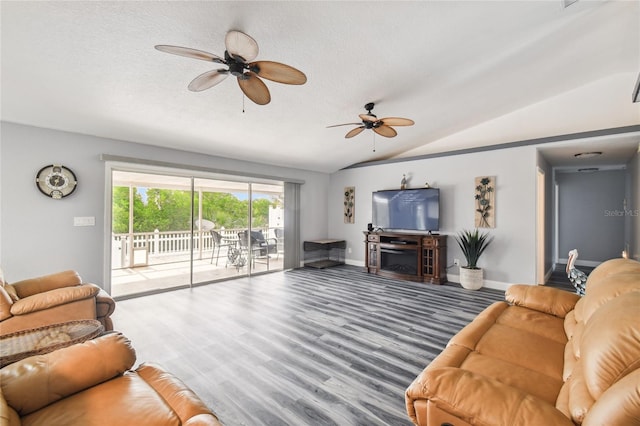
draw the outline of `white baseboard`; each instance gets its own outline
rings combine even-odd
[[[483,286],[488,288],[505,291],[512,284],[503,282],[488,280],[485,279],[483,282]],[[357,266],[364,268],[365,266],[363,261],[350,259],[345,259],[345,263],[348,265]],[[459,275],[447,273],[447,282],[459,283]]]
[[[499,290],[506,291],[508,287],[513,284],[502,282],[483,279],[483,287]],[[459,275],[455,275],[453,274],[447,273],[447,281],[457,283],[459,284],[460,280],[459,279]]]
[[[555,269],[553,266],[550,270],[548,270],[544,277],[544,281],[545,283],[548,282],[552,274]]]

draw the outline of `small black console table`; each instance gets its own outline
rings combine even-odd
[[[320,268],[320,269],[344,264],[344,252],[346,248],[346,241],[338,239],[326,239],[322,240],[303,241],[303,247],[305,258],[305,266],[309,267]]]

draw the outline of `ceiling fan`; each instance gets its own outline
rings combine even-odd
[[[398,132],[390,126],[409,126],[415,124],[413,120],[405,118],[395,117],[390,117],[379,119],[371,111],[374,107],[375,103],[368,103],[363,107],[367,110],[367,114],[360,114],[361,123],[349,123],[327,126],[327,128],[350,125],[356,125],[359,126],[349,131],[345,136],[345,138],[351,138],[357,135],[366,129],[373,129],[374,132],[382,136],[390,138],[396,136]]]
[[[208,61],[227,66],[229,68],[215,69],[204,73],[196,77],[188,86],[189,90],[198,92],[211,88],[225,79],[231,74],[236,77],[239,85],[244,94],[255,103],[261,105],[269,104],[271,97],[267,87],[260,77],[280,83],[296,85],[304,84],[307,80],[305,74],[295,68],[281,63],[270,61],[259,61],[251,62],[257,57],[259,49],[256,41],[250,36],[239,31],[228,31],[225,37],[225,47],[224,58],[210,53],[195,49],[169,45],[156,45],[155,48],[160,51],[186,57]]]

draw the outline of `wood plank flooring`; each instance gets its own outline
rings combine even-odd
[[[407,282],[369,275],[361,268],[347,265],[323,270],[307,268],[240,279],[118,302],[113,318],[115,327],[131,339],[140,362],[157,362],[179,377],[198,394],[226,426],[243,425],[410,425],[404,406],[404,391],[414,378],[444,347],[449,339],[488,305],[504,298],[503,292],[489,289],[466,291],[456,284],[435,285]]]

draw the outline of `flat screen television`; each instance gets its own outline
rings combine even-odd
[[[417,189],[395,190],[385,190],[372,192],[372,221],[374,228],[380,228],[384,230],[394,230],[421,231],[430,232],[439,230],[439,188],[419,188]]]

